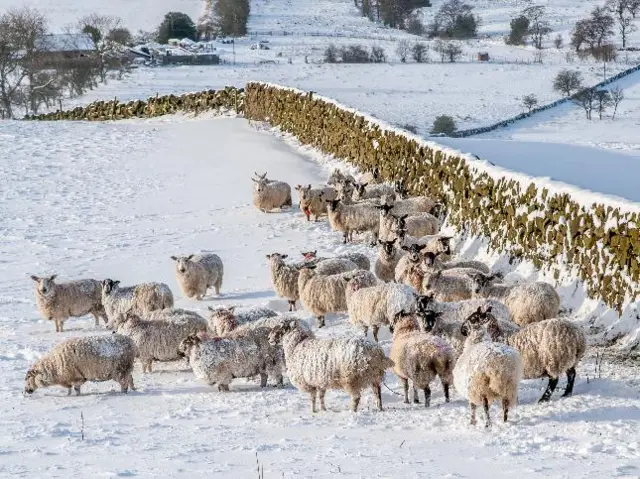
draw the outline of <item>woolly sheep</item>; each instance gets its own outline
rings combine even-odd
[[[249,337],[204,339],[193,333],[182,341],[179,346],[179,354],[188,358],[195,376],[213,387],[217,383],[219,391],[229,391],[229,386],[234,378],[249,378],[260,375],[261,381],[261,387],[266,387],[268,376],[266,359],[262,357],[260,349],[253,338]]]
[[[471,424],[476,425],[476,407],[482,404],[486,419],[485,427],[491,427],[489,407],[495,400],[502,400],[503,422],[507,422],[509,409],[516,406],[518,398],[518,390],[519,384],[523,377],[523,360],[518,350],[502,343],[491,342],[482,326],[471,321],[467,317],[461,328],[461,334],[466,337],[463,353],[458,359],[454,368],[454,384],[456,391],[468,401],[470,406]]]
[[[222,285],[224,269],[222,261],[218,255],[214,254],[192,254],[188,256],[170,256],[176,262],[175,271],[177,281],[185,297],[192,299],[202,300],[206,294],[207,290],[212,287],[215,289],[216,296],[220,294],[220,289]]]
[[[583,329],[570,321],[556,318],[528,324],[517,332],[509,335],[489,312],[479,312],[476,317],[479,323],[488,323],[487,329],[492,337],[498,339],[504,338],[505,343],[517,349],[521,354],[524,360],[524,379],[549,378],[547,388],[538,402],[549,401],[557,385],[560,375],[565,373],[567,377],[567,385],[563,397],[572,395],[576,374],[576,368],[586,350],[586,338]]]
[[[403,256],[399,249],[394,246],[396,241],[395,239],[390,241],[383,241],[379,240],[378,243],[380,245],[378,257],[374,266],[374,273],[379,280],[386,282],[393,282],[395,279],[395,273],[397,264]]]
[[[450,401],[449,388],[453,381],[453,370],[455,362],[454,350],[443,340],[429,333],[421,332],[414,315],[403,310],[397,313],[393,321],[394,327],[393,340],[389,356],[394,364],[394,371],[403,384],[405,403],[409,405],[409,379],[413,384],[413,403],[419,403],[418,388],[424,392],[425,400],[425,407],[429,407],[431,395],[430,384],[437,375],[442,383],[446,403]],[[440,313],[430,312],[435,320]]]
[[[119,383],[121,387],[121,392],[126,393],[129,388],[135,390],[132,375],[137,349],[135,344],[130,338],[117,334],[107,334],[68,339],[58,344],[41,358],[28,370],[25,380],[25,393],[32,394],[36,389],[56,385],[66,387],[70,396],[72,387],[79,396],[81,387],[86,381],[104,381],[113,380]]]
[[[296,302],[299,298],[298,281],[300,266],[286,264],[284,260],[289,256],[285,254],[273,253],[265,256],[269,261],[271,280],[274,290],[278,296],[283,297],[288,301],[290,311],[296,310]]]
[[[392,214],[396,216],[400,216],[405,214],[412,215],[423,213],[430,213],[436,205],[435,201],[425,196],[418,196],[405,199],[393,200],[395,193],[381,198],[383,203],[378,209],[387,210]]]
[[[273,330],[269,337],[270,343],[283,345],[289,379],[298,389],[309,394],[312,412],[316,413],[316,398],[320,399],[320,410],[325,411],[325,394],[327,389],[342,389],[351,396],[351,411],[357,411],[363,388],[371,387],[375,397],[377,408],[382,411],[381,385],[386,369],[393,366],[393,362],[386,357],[381,347],[364,339],[356,338],[315,339],[313,335],[296,327],[295,323],[287,323]]]
[[[258,177],[251,180],[255,183],[253,195],[253,202],[255,207],[261,211],[266,213],[277,209],[282,210],[283,208],[292,206],[291,187],[285,182],[270,180],[266,178],[267,172],[262,175],[254,174]]]
[[[369,328],[371,326],[374,340],[377,343],[379,326],[388,325],[392,331],[392,322],[396,314],[402,311],[412,312],[416,310],[415,290],[409,286],[393,283],[385,283],[360,289],[356,283],[347,285],[347,299],[349,320],[356,327],[362,328],[366,337]]]
[[[215,336],[223,336],[242,325],[264,318],[277,317],[277,312],[269,308],[259,306],[247,308],[238,309],[234,306],[226,308],[215,308],[210,306],[208,309],[211,313],[209,321],[209,329]]]
[[[450,302],[465,300],[473,298],[474,288],[473,281],[468,275],[462,274],[458,274],[454,271],[446,270],[442,270],[431,273],[425,271],[421,291],[424,293],[433,293],[437,301]]]
[[[338,193],[336,189],[330,186],[313,188],[311,185],[305,186],[301,185],[297,185],[296,189],[299,196],[299,202],[301,211],[305,214],[307,221],[310,221],[312,215],[314,217],[314,221],[317,221],[319,217],[327,214],[327,205],[326,200],[331,200],[336,199]]]
[[[177,361],[182,357],[177,353],[181,341],[191,334],[207,331],[207,322],[203,317],[184,316],[180,317],[176,316],[171,317],[166,320],[144,319],[136,314],[128,312],[120,314],[115,321],[115,326],[118,333],[131,338],[136,344],[138,351],[138,357],[142,365],[143,373],[147,372],[151,373],[153,361]]]
[[[168,308],[149,312],[143,313],[143,319],[159,321],[181,321],[185,318],[206,323],[206,319],[196,312],[194,311],[178,308]]]
[[[379,225],[378,213],[373,206],[365,205],[348,205],[340,204],[340,200],[333,200],[328,202],[328,212],[329,222],[332,229],[343,233],[344,243],[352,240],[353,232],[369,232],[373,234],[374,238],[374,242],[377,241]]]
[[[412,215],[404,214],[400,216],[391,215],[394,228],[406,230],[408,235],[419,237],[423,237],[429,235],[434,235],[438,233],[440,228],[440,222],[436,217],[429,213],[419,213],[421,214]]]
[[[388,184],[376,184],[370,185],[367,183],[356,183],[352,196],[353,201],[357,201],[369,199],[380,198],[384,195],[390,195],[395,196],[395,191],[393,186]]]
[[[504,302],[511,312],[515,322],[521,326],[557,317],[560,306],[560,297],[553,286],[544,282],[537,282],[513,285],[491,284],[493,276],[479,275],[476,278],[476,287],[474,294],[479,297],[495,298]]]
[[[325,324],[325,315],[329,312],[342,312],[347,311],[346,290],[347,282],[354,281],[361,287],[374,286],[377,282],[374,275],[368,271],[358,270],[340,274],[328,276],[317,275],[313,270],[315,266],[306,266],[300,269],[298,281],[298,287],[300,294],[300,299],[305,308],[316,316],[318,328],[322,328]]]
[[[31,279],[36,283],[36,304],[41,315],[48,320],[55,322],[56,332],[63,332],[64,321],[71,317],[78,317],[90,314],[95,318],[95,326],[99,327],[99,319],[102,318],[106,325],[108,319],[102,304],[101,285],[99,281],[91,279],[85,279],[61,283],[55,283],[56,274],[46,278],[32,275]]]
[[[321,275],[327,276],[332,275],[343,273],[351,271],[359,270],[358,265],[351,261],[347,259],[335,258],[332,258],[324,260],[315,263],[315,273]]]
[[[342,172],[336,168],[331,173],[327,181],[327,185],[336,185],[345,181],[349,181],[353,183],[356,182],[355,178],[351,175],[347,173]]]
[[[130,312],[139,314],[156,310],[169,308],[173,308],[173,295],[168,285],[161,283],[145,283],[133,286],[125,287],[119,287],[120,281],[116,281],[109,279],[102,281],[102,302],[110,323],[120,313]]]
[[[342,254],[338,255],[333,258],[321,258],[317,257],[317,250],[314,251],[302,252],[302,256],[304,257],[306,261],[310,261],[315,260],[317,266],[319,261],[323,261],[327,259],[345,259],[351,261],[357,265],[359,269],[370,270],[371,266],[370,260],[365,254],[354,252]]]
[[[360,176],[359,181],[360,183],[375,184],[380,183],[381,179],[379,169],[376,167],[371,170],[364,173]]]
[[[424,275],[420,266],[421,261],[422,263],[422,251],[426,249],[426,245],[413,244],[408,247],[404,245],[399,249],[405,253],[398,261],[395,268],[394,275],[395,281],[402,284],[406,284],[420,291],[422,287],[422,282]]]

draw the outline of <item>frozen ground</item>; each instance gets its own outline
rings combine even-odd
[[[211,304],[268,304],[282,309],[285,304],[272,296],[264,254],[276,251],[293,254],[311,247],[329,255],[345,249],[325,223],[307,223],[299,211],[269,215],[260,214],[251,207],[251,174],[257,170],[294,184],[324,181],[328,171],[318,155],[291,147],[266,131],[257,131],[244,120],[170,117],[152,121],[91,124],[0,122],[0,142],[6,147],[0,163],[2,178],[0,221],[2,267],[0,274],[0,429],[0,477],[56,477],[74,475],[102,477],[256,477],[256,454],[268,477],[527,477],[637,477],[640,473],[640,392],[636,373],[605,359],[601,379],[594,379],[594,362],[588,358],[580,368],[574,397],[539,406],[534,403],[544,389],[543,381],[527,381],[521,386],[521,405],[509,425],[498,424],[489,432],[467,426],[467,406],[457,395],[445,406],[440,388],[436,386],[432,408],[407,407],[384,388],[385,413],[374,412],[368,391],[358,414],[347,413],[348,398],[341,392],[328,394],[329,413],[311,415],[306,397],[291,388],[262,390],[239,379],[225,395],[197,382],[181,363],[159,365],[156,372],[143,376],[137,365],[134,377],[139,390],[126,396],[115,393],[115,383],[87,384],[85,396],[68,398],[62,389],[39,390],[30,398],[21,395],[25,370],[39,355],[61,339],[94,332],[92,318],[69,320],[66,333],[54,334],[53,325],[37,317],[29,274],[59,273],[62,278],[114,277],[126,284],[151,280],[167,281],[178,297],[177,305],[203,311]],[[225,262],[224,296],[197,303],[180,298],[169,255],[202,249],[218,252]],[[344,318],[331,317],[321,335],[354,334]],[[391,389],[400,389],[391,372],[386,381]],[[389,348],[389,336],[385,330],[383,345]]]

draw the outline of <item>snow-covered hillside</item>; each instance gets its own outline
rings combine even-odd
[[[191,119],[180,117],[112,123],[0,123],[0,140],[5,148],[0,164],[2,178],[0,221],[2,264],[0,279],[0,380],[0,475],[31,477],[83,476],[256,477],[256,460],[264,467],[265,477],[325,477],[344,474],[359,477],[606,477],[634,477],[640,474],[640,447],[636,438],[640,420],[640,385],[634,372],[605,359],[601,379],[594,379],[593,350],[580,367],[574,397],[535,404],[544,387],[544,381],[526,381],[521,388],[521,404],[507,426],[497,422],[492,431],[469,427],[467,405],[454,393],[451,404],[444,404],[440,386],[435,386],[432,407],[405,406],[397,395],[383,388],[384,413],[374,412],[370,396],[365,392],[361,413],[347,413],[348,397],[339,391],[327,394],[328,413],[310,414],[307,397],[292,388],[260,390],[256,385],[236,379],[229,394],[220,393],[197,381],[183,364],[160,364],[154,373],[143,376],[138,365],[133,375],[139,390],[126,396],[116,392],[116,383],[87,384],[83,397],[68,397],[62,388],[39,389],[32,397],[21,396],[25,370],[41,354],[61,339],[95,332],[92,318],[70,320],[64,333],[56,334],[52,324],[38,317],[29,274],[59,273],[62,278],[113,277],[125,284],[153,280],[168,282],[176,294],[178,305],[202,311],[214,304],[265,304],[283,310],[287,304],[273,296],[264,254],[276,251],[294,255],[310,247],[327,256],[344,251],[372,251],[362,244],[344,247],[325,222],[307,223],[299,210],[265,216],[252,208],[250,176],[257,170],[293,184],[324,182],[330,162],[309,150],[296,148],[240,119]],[[198,250],[216,251],[225,261],[224,296],[199,303],[180,298],[169,255]],[[356,333],[344,317],[330,316],[322,337]],[[385,382],[395,392],[401,388],[390,372]],[[385,329],[382,344],[389,351],[389,335]]]

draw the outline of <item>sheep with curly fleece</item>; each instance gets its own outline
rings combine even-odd
[[[318,221],[318,218],[327,214],[327,205],[326,200],[332,200],[337,198],[338,193],[337,189],[330,186],[317,187],[313,188],[310,184],[306,186],[302,185],[295,186],[299,196],[299,203],[301,211],[305,214],[307,221],[310,221],[312,216],[314,221]]]
[[[157,310],[172,308],[174,304],[173,295],[168,285],[161,283],[152,282],[139,284],[134,286],[124,287],[119,287],[120,281],[116,280],[107,279],[102,282],[102,303],[110,323],[118,314],[129,312],[140,314]]]
[[[382,183],[369,185],[368,183],[356,183],[352,195],[352,199],[357,202],[363,200],[380,198],[385,195],[395,196],[395,188],[391,185]]]
[[[374,266],[374,273],[379,280],[386,282],[391,282],[395,281],[395,273],[397,265],[403,256],[402,252],[395,245],[396,239],[389,241],[385,241],[379,240],[378,243],[380,245],[378,257]]]
[[[253,202],[255,207],[259,210],[266,213],[276,210],[281,210],[292,206],[291,187],[286,183],[281,181],[269,180],[266,178],[267,172],[262,175],[255,174],[258,178],[251,178],[254,183]]]
[[[295,265],[287,264],[284,260],[289,256],[285,254],[273,253],[265,256],[269,261],[271,281],[274,290],[278,296],[287,299],[289,306],[289,311],[296,310],[296,303],[299,298],[298,279],[301,265]]]
[[[334,186],[347,181],[354,183],[356,182],[355,178],[351,174],[347,173],[343,173],[343,172],[336,168],[337,169],[333,169],[328,179],[326,184]]]
[[[264,318],[269,318],[278,316],[277,312],[269,308],[258,306],[238,309],[234,306],[226,308],[220,307],[215,308],[210,306],[209,330],[216,336],[224,336],[231,331],[248,323],[254,322]]]
[[[309,251],[301,253],[304,258],[305,262],[314,261],[317,266],[322,261],[333,259],[345,259],[351,261],[357,265],[359,269],[370,270],[371,266],[370,260],[365,254],[356,252],[352,252],[348,253],[340,254],[332,258],[317,257],[317,250],[313,251]]]
[[[287,323],[271,331],[269,339],[272,344],[282,344],[289,378],[298,389],[309,394],[312,412],[316,412],[316,398],[319,399],[321,410],[325,411],[325,392],[330,389],[340,389],[346,391],[351,397],[351,410],[356,413],[360,400],[362,390],[370,386],[374,394],[378,410],[382,410],[381,384],[387,369],[393,366],[393,362],[387,357],[380,346],[360,338],[348,338],[316,339],[312,334],[297,327],[295,323]]]
[[[202,300],[206,294],[208,289],[214,288],[216,295],[220,295],[220,289],[222,285],[224,270],[223,264],[221,259],[217,254],[193,254],[186,256],[171,256],[171,259],[175,261],[175,272],[177,281],[185,297],[192,299]]]
[[[366,204],[359,204],[349,205],[341,204],[341,200],[333,200],[328,202],[328,214],[330,226],[335,231],[340,231],[343,235],[343,242],[346,243],[353,240],[353,233],[363,233],[368,232],[372,234],[375,242],[378,238],[379,220],[377,211],[373,206]]]
[[[101,317],[106,325],[108,318],[102,304],[101,284],[98,280],[88,279],[77,280],[63,283],[55,283],[56,275],[48,277],[39,277],[32,274],[31,278],[36,284],[36,304],[41,315],[46,319],[55,322],[56,332],[62,332],[66,320],[70,317],[78,317],[90,314],[94,317],[97,328]]]
[[[130,338],[117,334],[107,334],[68,339],[58,344],[41,358],[28,370],[25,380],[25,393],[31,394],[37,389],[57,385],[67,388],[70,396],[72,387],[78,396],[81,392],[81,386],[88,381],[99,382],[113,380],[119,383],[121,387],[121,392],[126,393],[129,388],[135,390],[132,374],[137,348],[135,344]]]

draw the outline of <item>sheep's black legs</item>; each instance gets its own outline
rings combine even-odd
[[[542,396],[539,400],[538,402],[545,402],[549,401],[556,387],[558,382],[558,378],[552,378],[550,377],[549,379],[547,388]]]
[[[483,399],[483,407],[486,419],[485,428],[487,428],[491,427],[491,420],[489,412],[489,405],[488,400],[485,396]]]
[[[571,396],[572,394],[576,376],[576,371],[574,367],[572,367],[566,371],[567,379],[567,385],[563,397]]]

